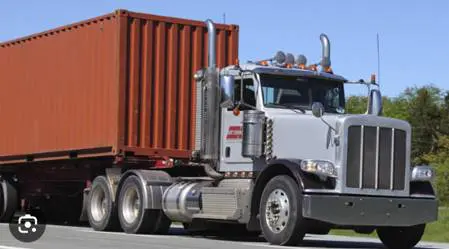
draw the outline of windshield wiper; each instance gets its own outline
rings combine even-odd
[[[266,107],[273,106],[273,107],[278,106],[290,109],[291,110],[297,112],[297,110],[302,111],[300,112],[304,114],[306,111],[302,106],[289,104],[282,104],[270,103],[265,105]]]

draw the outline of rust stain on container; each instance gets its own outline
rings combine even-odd
[[[0,163],[49,158],[75,154],[83,157],[128,152],[152,157],[166,156],[188,158],[194,145],[195,104],[195,84],[193,78],[194,71],[207,66],[207,29],[203,22],[138,13],[119,10],[114,13],[16,40],[0,44],[0,83],[3,89],[0,93],[0,136]],[[238,56],[238,26],[217,24],[217,65],[221,67],[234,63]]]

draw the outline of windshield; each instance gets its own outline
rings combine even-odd
[[[263,102],[265,107],[282,108],[301,107],[305,109],[311,109],[312,102],[321,102],[324,106],[326,112],[337,113],[342,113],[344,110],[344,98],[343,83],[341,82],[324,79],[307,78],[296,76],[275,75],[267,74],[261,74],[260,76],[263,95]]]

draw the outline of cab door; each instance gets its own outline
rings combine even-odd
[[[234,113],[233,109],[223,108],[221,110],[222,114],[221,129],[220,164],[220,171],[253,171],[253,163],[250,158],[246,158],[241,155],[242,148],[243,128],[243,110],[256,109],[257,102],[256,104],[257,95],[253,77],[252,77],[242,79],[235,79],[235,92],[234,97],[236,102],[240,103],[239,108],[239,113]]]

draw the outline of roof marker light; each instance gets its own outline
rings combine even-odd
[[[317,65],[315,64],[311,64],[313,65],[309,65],[307,68],[308,70],[317,71]]]

